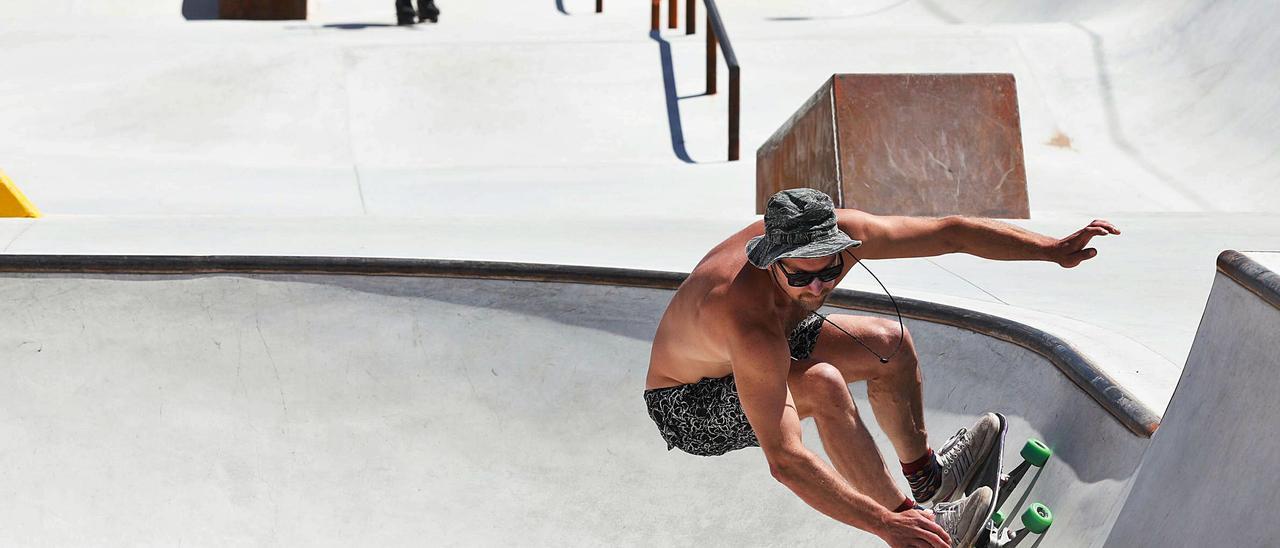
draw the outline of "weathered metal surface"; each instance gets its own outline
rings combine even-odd
[[[267,20],[296,20],[307,19],[307,0],[219,0],[219,18],[224,19]]]
[[[832,104],[832,88],[830,79],[763,145],[757,151],[757,181],[756,214],[762,214],[768,198],[777,192],[791,188],[812,188],[820,190],[831,196],[838,207],[843,207],[840,202],[839,178],[835,142],[836,135]]]
[[[1003,218],[1030,218],[1015,80],[1010,74],[892,74],[874,75],[850,74],[833,76],[819,92],[832,94],[832,106],[819,105],[811,100],[760,149],[757,181],[758,195],[768,196],[781,189],[799,186],[818,188],[830,193],[837,204],[878,214],[933,216],[956,214]],[[794,121],[805,118],[805,109],[833,109],[834,136],[819,142],[812,128]],[[835,194],[828,190],[829,167],[785,157],[820,157],[833,154],[839,163],[835,171],[838,183]],[[794,131],[807,132],[797,140],[789,135]],[[832,152],[820,154],[816,149],[821,146]]]

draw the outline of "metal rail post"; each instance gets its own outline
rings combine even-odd
[[[716,69],[715,55],[717,47],[723,54],[728,67],[730,80],[728,124],[729,161],[739,160],[740,96],[740,67],[726,31],[715,0],[704,0],[708,24],[707,71],[708,94],[714,94],[716,86]]]
[[[729,105],[728,140],[729,144],[728,157],[729,162],[739,160],[740,90],[740,68],[733,64],[729,69]]]
[[[717,42],[712,20],[708,15],[706,27],[706,95],[712,95],[716,94],[717,81]]]

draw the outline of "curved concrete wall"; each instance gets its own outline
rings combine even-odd
[[[1265,510],[1280,505],[1280,492],[1272,472],[1280,462],[1274,433],[1280,421],[1280,374],[1280,338],[1275,337],[1280,324],[1280,276],[1242,255],[1227,251],[1219,260],[1220,267],[1194,344],[1161,426],[1155,434],[1107,546],[1118,548],[1139,546],[1275,546],[1277,526],[1265,517]],[[1280,263],[1280,254],[1268,253],[1271,263]]]
[[[664,289],[500,280],[230,273],[193,275],[7,274],[0,276],[0,348],[6,348],[0,414],[0,482],[20,505],[0,516],[0,543],[127,545],[351,545],[499,545],[879,545],[878,540],[815,513],[770,477],[760,451],[752,448],[712,460],[666,451],[640,399],[652,333],[671,293]],[[1058,452],[1024,499],[1049,503],[1058,518],[1045,543],[1095,546],[1105,537],[1112,511],[1148,440],[1133,434],[1038,353],[991,337],[947,325],[909,320],[925,368],[927,413],[934,445],[988,408],[1011,416],[1010,458],[1027,435],[1043,438]],[[806,424],[806,442],[821,452],[814,428]],[[852,389],[863,409],[869,409],[860,384]]]

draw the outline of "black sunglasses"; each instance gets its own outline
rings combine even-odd
[[[810,284],[815,277],[824,282],[829,282],[835,280],[840,274],[844,267],[843,255],[839,255],[837,264],[816,272],[799,271],[797,272],[789,272],[781,262],[776,263],[787,279],[789,285],[793,287],[804,287]]]

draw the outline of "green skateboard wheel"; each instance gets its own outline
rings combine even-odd
[[[1033,503],[1024,513],[1022,517],[1022,522],[1032,533],[1041,534],[1045,532],[1051,525],[1053,521],[1053,517],[1051,511],[1044,505],[1040,503]]]
[[[991,518],[993,523],[996,527],[1000,527],[1006,519],[1004,514],[1000,511],[996,511]]]
[[[1043,467],[1044,465],[1052,455],[1053,451],[1049,447],[1039,440],[1032,438],[1027,441],[1020,453],[1021,457],[1036,467]]]

